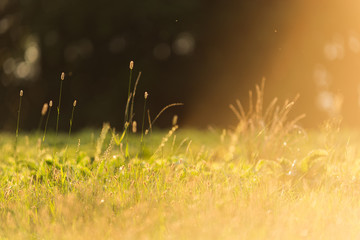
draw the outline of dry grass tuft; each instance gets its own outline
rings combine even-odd
[[[243,106],[239,100],[236,100],[236,106],[230,103],[230,108],[234,113],[238,120],[236,127],[232,130],[229,131],[231,137],[231,141],[228,158],[227,160],[232,160],[236,158],[236,146],[245,142],[246,149],[242,149],[241,151],[246,152],[247,158],[255,162],[266,155],[268,157],[276,157],[277,153],[276,152],[282,148],[281,145],[287,145],[287,137],[294,132],[303,132],[303,130],[297,125],[300,120],[305,117],[305,113],[293,119],[289,119],[289,113],[293,108],[300,95],[298,95],[292,100],[285,100],[283,105],[278,105],[278,99],[275,97],[265,109],[264,104],[264,93],[265,81],[263,78],[261,85],[255,85],[256,98],[254,103],[252,91],[249,91],[249,107],[247,112],[245,111]]]

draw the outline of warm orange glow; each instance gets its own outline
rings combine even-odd
[[[268,77],[275,82],[275,86],[269,84],[273,89],[276,94],[276,88],[286,82],[291,82],[297,87],[300,85],[295,82],[301,82],[299,90],[302,97],[300,108],[304,112],[309,116],[307,121],[320,121],[318,111],[322,112],[328,117],[339,116],[343,116],[345,122],[352,124],[356,123],[360,116],[360,111],[358,87],[360,83],[360,68],[358,67],[360,62],[360,18],[358,11],[360,6],[359,2],[353,1],[346,3],[339,1],[312,1],[304,3],[298,3],[299,13],[293,20],[293,28],[289,31],[283,44],[283,48],[286,52],[273,57],[269,67],[273,69],[273,76]],[[293,91],[297,89],[290,86],[288,87]]]
[[[193,108],[194,113],[210,114],[215,109],[222,109],[214,116],[232,116],[225,102],[213,96],[225,96],[227,103],[231,102],[236,98],[244,99],[248,90],[256,83],[261,82],[261,76],[266,76],[265,102],[276,96],[281,99],[290,98],[299,93],[301,97],[296,108],[296,112],[308,114],[303,123],[308,126],[318,126],[325,118],[339,116],[343,117],[345,123],[356,125],[360,120],[360,37],[360,2],[352,0],[344,2],[335,1],[295,1],[285,7],[279,7],[271,12],[265,12],[267,20],[258,24],[254,24],[254,28],[243,34],[233,31],[228,33],[229,51],[221,54],[227,61],[221,64],[225,66],[221,72],[213,72],[207,69],[200,73],[212,83],[203,91],[210,93],[201,94]],[[254,48],[254,59],[260,60],[243,59],[243,54],[252,55],[243,51]],[[236,44],[248,36],[247,46],[240,46]],[[263,58],[255,56],[262,52],[256,47],[265,47]],[[193,121],[203,121],[198,118]]]

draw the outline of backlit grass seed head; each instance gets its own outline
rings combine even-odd
[[[52,100],[50,100],[49,105],[51,108],[53,105],[53,104]]]
[[[130,70],[132,70],[134,66],[134,62],[132,61],[131,60],[129,66]]]
[[[63,71],[61,74],[61,80],[64,80],[65,76],[65,73]]]
[[[23,90],[20,90],[19,96],[20,95],[22,98],[23,94]]]
[[[177,115],[174,115],[172,120],[172,124],[173,126],[177,125],[178,117]]]
[[[48,103],[44,103],[41,113],[42,117],[43,116],[45,115],[47,111],[49,106]]]
[[[147,99],[149,95],[148,92],[145,92],[144,95],[144,99]]]
[[[137,132],[137,123],[138,122],[134,121],[132,123],[132,132],[135,133]]]
[[[73,105],[73,107],[75,107],[77,103],[77,100],[74,100]]]

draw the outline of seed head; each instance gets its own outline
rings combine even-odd
[[[172,125],[175,126],[176,125],[178,120],[178,116],[176,115],[174,115],[172,121]]]
[[[77,100],[74,100],[73,105],[73,107],[75,107],[77,103]]]
[[[42,108],[41,114],[43,117],[46,113],[48,109],[48,106],[50,106],[46,103],[45,102]]]
[[[145,131],[145,135],[146,135],[150,132],[149,131],[147,128]]]
[[[130,70],[132,70],[134,66],[134,62],[132,61],[130,61],[130,65],[129,66]]]
[[[132,123],[132,132],[135,133],[137,132],[137,123],[138,122],[134,121]]]
[[[144,98],[147,99],[149,95],[148,92],[145,92],[144,94]]]
[[[63,71],[61,74],[61,80],[64,80],[65,76],[65,73]]]
[[[53,104],[52,100],[50,100],[49,105],[51,108],[53,105]]]
[[[19,94],[22,98],[23,94],[23,90],[20,90],[20,94]]]

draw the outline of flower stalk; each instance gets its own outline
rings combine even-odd
[[[16,151],[17,145],[19,133],[20,116],[21,110],[22,100],[23,94],[23,90],[20,90],[19,97],[20,95],[19,104],[18,110],[17,123],[16,134],[15,138],[15,142],[14,147],[16,153]]]
[[[60,87],[59,100],[57,110],[57,115],[56,130],[56,136],[58,136],[58,132],[59,120],[60,110],[61,102],[62,90],[63,86],[63,82],[65,78],[65,74],[63,71],[61,75]]]
[[[73,105],[71,117],[69,125],[70,125],[69,128],[69,138],[70,138],[72,127],[73,122],[74,112],[77,102],[77,100],[74,100]]]
[[[53,104],[52,100],[50,100],[49,105],[49,109],[47,115],[45,124],[43,137],[42,141],[44,142],[45,140],[47,129],[48,122],[52,106],[53,106]]]

